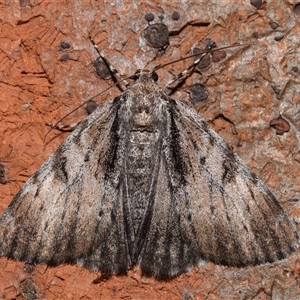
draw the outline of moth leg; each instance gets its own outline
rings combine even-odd
[[[165,85],[165,88],[168,88],[169,85],[176,81],[181,79],[186,76],[187,73],[192,69],[196,67],[198,63],[202,60],[202,58],[208,54],[210,52],[205,52],[207,53],[204,53],[190,65],[184,70],[182,71],[171,80]]]
[[[73,123],[71,124],[61,125],[49,123],[46,123],[47,126],[51,127],[51,129],[55,129],[63,132],[70,132],[74,130],[81,122],[80,120],[79,122]]]
[[[165,85],[165,88],[168,88],[170,84],[181,79],[187,75],[192,69],[196,67],[201,60],[208,54],[212,52],[217,51],[222,49],[231,48],[231,46],[214,49],[211,49],[215,47],[215,44],[211,44],[210,46],[209,44],[209,49],[202,53],[203,54],[199,53],[200,56],[184,70],[182,71],[171,80]],[[190,56],[191,57],[195,55]],[[156,71],[158,69],[157,67]],[[239,46],[241,45],[236,45]]]

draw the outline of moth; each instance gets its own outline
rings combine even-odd
[[[117,97],[101,105],[79,125],[41,167],[25,184],[12,201],[0,219],[0,255],[18,260],[55,266],[66,263],[74,264],[107,274],[126,274],[129,269],[138,265],[144,275],[165,279],[176,276],[206,260],[220,265],[241,267],[262,264],[283,259],[298,247],[299,242],[295,225],[266,186],[242,161],[215,131],[189,106],[168,96],[165,89],[158,87],[156,73],[141,71],[135,83]]]

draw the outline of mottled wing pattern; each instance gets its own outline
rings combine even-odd
[[[234,266],[254,265],[284,258],[299,245],[295,226],[268,189],[196,112],[183,103],[170,99],[156,84],[148,73],[141,73],[139,80],[129,89],[120,96],[102,105],[79,126],[27,182],[13,200],[0,219],[0,255],[33,263],[46,263],[51,266],[66,263],[76,264],[105,273],[126,273],[129,268],[139,264],[144,274],[165,278],[177,275],[204,260],[223,265]]]
[[[123,273],[127,271],[129,262],[126,238],[124,230],[122,194],[119,187],[121,168],[118,168],[118,135],[117,131],[120,127],[118,113],[123,100],[120,96],[101,106],[85,120],[78,127],[43,165],[26,183],[11,203],[0,220],[0,254],[9,257],[34,263],[46,263],[50,265],[57,265],[63,263],[78,264],[93,269],[109,273]]]
[[[204,260],[227,266],[238,266],[255,265],[282,259],[298,247],[298,238],[294,224],[285,213],[273,195],[261,181],[241,160],[224,141],[219,135],[215,133],[201,117],[184,103],[170,99],[169,112],[167,116],[168,131],[164,138],[165,149],[162,153],[156,198],[154,202],[153,218],[142,254],[141,266],[145,273],[155,274],[159,277],[172,276],[182,272]]]

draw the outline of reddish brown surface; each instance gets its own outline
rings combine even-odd
[[[57,121],[83,101],[108,87],[112,81],[100,80],[95,73],[93,62],[97,56],[88,39],[90,33],[110,61],[122,74],[131,75],[138,69],[151,69],[157,64],[171,61],[190,54],[193,47],[204,38],[211,38],[220,46],[227,46],[236,42],[253,44],[247,48],[236,48],[227,50],[227,59],[212,64],[202,75],[194,73],[171,97],[189,101],[188,86],[202,81],[209,93],[209,99],[196,106],[198,110],[237,152],[242,158],[268,185],[291,216],[298,220],[300,215],[298,203],[286,200],[300,198],[299,111],[299,73],[290,70],[299,63],[299,17],[293,11],[293,1],[274,1],[270,4],[265,4],[258,10],[247,1],[240,2],[225,0],[218,5],[211,5],[209,1],[188,1],[183,5],[176,1],[152,1],[152,5],[140,4],[136,1],[64,1],[60,2],[47,1],[22,0],[18,1],[0,1],[0,132],[1,136],[0,163],[6,167],[8,182],[0,187],[0,212],[2,212],[23,184],[68,135],[53,131],[44,139],[48,129],[44,123]],[[24,270],[25,263],[0,258],[0,299],[209,299],[300,299],[300,290],[298,282],[300,263],[297,252],[283,262],[265,266],[241,269],[220,267],[207,263],[169,282],[141,277],[138,269],[129,272],[128,276],[114,277],[101,281],[97,279],[100,274],[74,266],[64,265],[53,269],[39,264],[31,274]],[[153,12],[158,23],[158,15],[164,15],[164,22],[173,33],[169,46],[163,54],[148,46],[141,36],[147,25],[143,15],[148,12]],[[159,72],[161,86],[189,64],[187,60],[167,67]],[[269,127],[270,120],[278,117],[280,113],[291,125],[290,131],[281,136],[276,135],[275,130]],[[115,88],[96,99],[103,102],[119,93]],[[81,108],[66,123],[84,118],[86,113]],[[71,49],[60,50],[61,41],[69,41]],[[176,21],[171,18],[173,11],[179,12],[181,17]],[[278,96],[270,86],[274,85],[282,91]],[[66,53],[70,58],[64,62],[59,59]],[[279,42],[273,39],[280,35],[285,35]],[[278,24],[278,28],[274,30],[274,22]]]

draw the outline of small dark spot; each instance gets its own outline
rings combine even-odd
[[[103,273],[105,272],[101,273],[101,276],[99,276],[95,279],[94,279],[92,283],[94,284],[98,284],[102,282],[106,282],[108,280],[112,277],[112,275],[108,273]]]
[[[144,17],[147,22],[150,22],[154,20],[154,14],[152,13],[146,13],[145,17]]]
[[[197,67],[197,68],[201,69],[205,69],[206,68],[210,65],[211,61],[211,59],[209,55],[205,55],[198,64]],[[198,48],[194,48],[193,50],[193,54],[200,54],[195,57],[195,59],[199,59],[201,56],[202,53],[203,55],[203,50],[202,50]]]
[[[243,227],[244,227],[245,232],[249,232],[248,228],[244,225]],[[248,209],[249,209],[249,208],[248,207]]]
[[[179,20],[180,18],[180,14],[176,11],[174,11],[172,15],[172,19],[175,20]]]
[[[0,183],[2,184],[6,184],[7,182],[7,178],[5,169],[3,165],[1,163],[0,166]]]
[[[67,159],[65,156],[64,157],[61,151],[55,158],[55,162],[57,166],[57,167],[55,170],[55,174],[54,174],[56,178],[57,178],[65,183],[68,181],[68,173],[66,169]],[[63,148],[61,148],[62,150],[63,152]]]
[[[154,24],[147,27],[144,32],[144,36],[148,43],[154,48],[162,48],[166,47],[169,43],[169,36],[168,27],[164,24],[160,23],[162,24]]]
[[[291,71],[297,73],[299,70],[300,69],[296,66],[293,66],[291,69]]]
[[[100,60],[96,60],[94,64],[96,71],[97,75],[102,79],[109,79],[111,77],[111,73],[109,69],[106,64],[102,61]]]
[[[201,84],[196,84],[190,87],[190,89],[191,95],[193,102],[198,103],[196,102],[201,102],[207,100],[208,96],[207,92],[205,90],[203,85]]]
[[[87,104],[85,109],[86,109],[87,114],[89,114],[89,115],[95,111],[99,105],[94,101],[89,101]]]
[[[269,22],[270,27],[274,30],[278,28],[279,26],[276,22],[272,21]]]
[[[217,47],[217,46],[216,42],[210,39],[204,39],[203,42],[205,45],[205,50],[208,51],[212,50],[212,49]]]
[[[152,72],[151,77],[153,81],[157,82],[158,80],[158,76],[156,72]]]
[[[35,283],[30,279],[25,279],[20,283],[22,291],[22,295],[24,299],[31,300],[39,299],[38,298],[37,291],[37,287]]]
[[[84,158],[84,162],[89,162],[90,160],[90,154],[91,153],[87,152]]]
[[[224,50],[218,50],[220,51],[216,51],[212,52],[212,60],[213,62],[217,62],[223,60],[226,56],[226,51]]]
[[[116,221],[116,214],[112,212],[110,215],[111,217],[111,221],[114,222]]]
[[[66,53],[62,55],[59,60],[62,62],[67,61],[70,57],[68,53]]]
[[[280,94],[281,90],[274,85],[271,85],[271,87],[276,94]]]
[[[275,41],[279,41],[283,39],[284,38],[284,34],[277,36],[274,38]]]
[[[294,6],[293,11],[294,13],[298,15],[300,15],[300,3],[298,3]]]
[[[252,37],[257,39],[258,37],[259,39],[259,35],[258,32],[253,32],[252,35]]]
[[[291,198],[286,201],[293,202],[298,202],[299,200],[299,198]]]
[[[284,119],[283,119],[281,115],[278,116],[280,117],[271,120],[269,124],[272,127],[276,130],[276,134],[278,135],[282,135],[290,130],[290,125],[288,121]]]
[[[164,18],[164,16],[163,15],[159,15],[158,17],[162,22]]]
[[[243,145],[242,141],[238,141],[237,146],[238,147],[242,147]]]
[[[255,8],[259,9],[262,5],[263,1],[262,3],[262,0],[250,0],[250,4],[254,6]]]
[[[225,160],[222,165],[223,167],[222,182],[224,183],[226,182],[230,182],[234,176],[234,172],[232,166],[232,165],[229,160]]]
[[[20,6],[23,8],[29,6],[30,6],[30,0],[19,0]]]
[[[71,44],[67,41],[63,41],[60,43],[60,47],[59,45],[60,50],[63,50],[71,48]]]
[[[26,262],[24,267],[24,271],[29,274],[33,273],[34,272],[36,267],[34,266],[36,265]]]
[[[200,158],[200,163],[203,165],[205,165],[206,161],[206,156],[205,158],[204,156]]]

